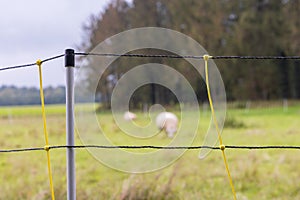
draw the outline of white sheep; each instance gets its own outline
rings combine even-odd
[[[131,112],[128,111],[124,113],[124,120],[129,121],[135,120],[137,118],[136,114],[135,114]]]
[[[161,112],[156,118],[156,125],[160,130],[164,130],[169,138],[172,138],[177,131],[178,123],[178,119],[175,114],[168,112]]]

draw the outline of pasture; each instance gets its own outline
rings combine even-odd
[[[169,166],[158,171],[144,174],[129,174],[110,169],[99,162],[85,149],[76,149],[77,199],[188,199],[232,199],[231,191],[220,151],[213,151],[203,160],[198,159],[199,150],[188,150],[175,162]],[[264,200],[273,199],[300,199],[300,186],[299,182],[300,174],[300,151],[279,149],[265,150],[254,150],[226,149],[226,154],[238,199],[260,199]],[[243,106],[232,104],[227,111],[227,119],[222,135],[224,145],[300,145],[300,102],[291,102],[288,108],[284,108],[278,103],[259,103],[248,109],[242,108]],[[46,153],[42,151],[32,151],[34,152],[0,153],[0,199],[50,199],[50,191],[47,170]],[[7,149],[33,147],[43,147],[45,143],[43,133],[41,112],[39,106],[26,106],[22,107],[0,107],[0,149]],[[170,140],[165,134],[161,133],[148,140],[134,140],[130,137],[123,134],[114,121],[112,115],[108,112],[98,113],[99,119],[104,126],[104,131],[115,144],[122,145],[163,145],[168,144]],[[63,105],[47,105],[46,109],[49,140],[50,145],[65,145],[65,111]],[[66,178],[65,149],[53,149],[50,151],[56,199],[66,199]],[[198,133],[192,145],[201,145],[211,117],[210,112],[202,109],[201,116],[201,122],[198,128]],[[149,120],[142,112],[137,112],[137,124],[146,124]],[[76,144],[81,144],[77,134],[76,136]],[[193,111],[188,115],[193,118]]]

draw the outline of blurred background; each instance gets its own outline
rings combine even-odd
[[[1,42],[2,46],[0,54],[1,66],[33,62],[38,59],[62,53],[65,48],[71,47],[81,52],[89,52],[97,45],[110,36],[129,29],[148,26],[163,27],[179,31],[191,37],[201,44],[211,55],[282,56],[299,55],[300,50],[299,15],[300,3],[296,0],[254,0],[250,1],[240,0],[195,1],[191,0],[186,1],[174,0],[170,1],[158,0],[141,1],[137,0],[91,1],[84,3],[80,1],[64,1],[59,3],[54,1],[48,2],[44,5],[31,0],[31,5],[16,9],[13,3],[1,2],[3,10],[1,20]],[[300,98],[300,60],[230,60],[215,60],[224,81],[228,101],[279,100]],[[172,65],[189,80],[198,96],[199,102],[207,99],[200,93],[205,94],[205,85],[201,77],[196,76],[184,60],[152,59],[128,59],[123,58],[109,68],[105,74],[98,90],[102,102],[108,102],[112,85],[109,81],[115,82],[124,73],[138,64],[150,62],[157,62]],[[34,93],[34,88],[27,87],[38,87],[37,78],[34,74],[35,69],[30,69],[1,72],[0,105],[23,104],[7,97],[16,95],[15,99],[19,99],[17,95],[23,90]],[[64,71],[62,60],[56,60],[44,66],[44,85],[57,88],[48,88],[47,94],[57,96],[59,100],[47,101],[55,103],[63,102]],[[150,94],[146,97],[135,94],[133,101],[141,100],[151,103],[174,103],[174,96],[164,88],[152,85],[141,88],[139,94]],[[89,70],[88,77],[83,77],[86,87],[93,78],[93,70]],[[152,51],[151,54],[167,54],[168,52]],[[26,104],[35,104],[34,100],[26,100]],[[38,12],[27,12],[29,8]],[[136,53],[150,53],[145,50]],[[30,95],[34,98],[34,94]]]

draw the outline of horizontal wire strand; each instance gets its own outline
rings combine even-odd
[[[0,153],[5,153],[20,152],[24,152],[35,151],[39,151],[44,150],[44,147],[34,147],[32,148],[27,148],[11,149],[5,149],[7,150],[3,149],[0,149]]]
[[[53,145],[51,146],[47,146],[47,148],[52,149],[65,149],[69,148],[78,149],[90,148],[107,149],[166,149],[164,150],[171,149],[191,149],[189,150],[198,149],[204,149],[221,150],[219,146],[164,146],[142,145],[118,145],[114,146],[102,145],[76,145],[72,146],[68,145]],[[256,146],[252,146],[230,145],[225,145],[225,149],[246,149],[250,150],[277,149],[289,149],[300,150],[300,146],[278,145]],[[33,147],[31,148],[7,149],[0,149],[0,153],[20,152],[33,151],[40,151],[45,150],[45,147]]]
[[[15,69],[22,68],[31,67],[37,65],[37,63],[35,62],[33,63],[25,64],[13,66],[3,67],[0,68],[0,71],[10,70]],[[64,56],[65,56],[65,54],[61,54],[56,56],[51,57],[41,60],[41,64],[47,62],[60,58]]]
[[[161,58],[180,59],[184,58],[187,59],[203,59],[203,56],[187,55],[177,55],[157,54],[125,54],[105,53],[93,53],[77,52],[79,53],[74,53],[75,56],[93,56],[114,57],[126,57],[147,58]],[[219,59],[217,60],[224,59],[247,59],[251,60],[260,59],[272,59],[277,60],[281,59],[286,60],[300,60],[300,56],[212,56],[211,59]],[[12,66],[2,67],[1,66],[0,71],[10,70],[15,69],[29,67],[34,66],[36,65],[35,61],[34,63],[25,64]],[[65,56],[65,54],[61,54],[59,55],[47,58],[41,61],[43,63],[55,60],[64,56]]]
[[[22,68],[34,66],[37,64],[35,63],[29,63],[31,64],[26,64],[13,66],[5,67],[0,68],[0,71],[2,71],[14,69]]]
[[[184,55],[176,55],[158,54],[124,54],[106,53],[75,53],[75,55],[84,56],[93,56],[110,57],[130,57],[147,58],[145,57],[152,58],[176,58],[174,59],[185,58],[202,59],[202,56]]]
[[[199,59],[203,59],[203,56],[187,55],[177,55],[157,54],[126,54],[106,53],[93,53],[77,52],[79,53],[75,53],[75,55],[82,56],[94,56],[113,57],[148,57],[157,58],[155,57],[162,58],[186,58]],[[300,56],[212,56],[211,59],[293,59],[291,60],[297,59],[295,60],[300,59]]]
[[[277,59],[292,60],[296,60],[300,59],[300,56],[212,56],[211,59],[253,59],[251,60],[256,59]]]
[[[65,56],[65,54],[61,54],[59,55],[47,58],[43,60],[42,59],[42,63],[48,62],[49,61],[56,60],[57,59]]]

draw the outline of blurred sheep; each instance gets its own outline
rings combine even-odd
[[[128,111],[124,113],[124,120],[129,121],[135,120],[137,118],[136,114],[135,114],[131,112]]]
[[[164,130],[169,138],[172,138],[177,131],[178,123],[178,119],[175,114],[174,114],[170,112],[161,112],[156,118],[156,125],[160,130]]]

